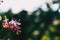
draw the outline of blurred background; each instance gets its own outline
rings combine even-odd
[[[53,2],[51,3],[46,3],[46,5],[41,5],[43,6],[39,7],[35,10],[31,12],[30,12],[27,10],[22,10],[17,13],[11,11],[13,10],[10,9],[6,12],[0,12],[0,40],[60,40],[60,0],[53,0]],[[21,26],[20,24],[21,29],[21,33],[18,34],[18,33],[10,31],[7,30],[9,29],[4,29],[2,26],[2,22],[4,18],[4,16],[8,16],[7,17],[10,21],[12,18],[16,18],[17,20],[20,19]]]

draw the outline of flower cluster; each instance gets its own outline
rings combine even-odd
[[[2,23],[3,28],[9,29],[19,32],[21,32],[20,28],[21,30],[21,28],[22,27],[18,26],[22,24],[17,21],[15,20],[17,19],[12,18],[11,21],[7,21],[9,20],[5,17],[7,16],[4,16],[4,19]]]

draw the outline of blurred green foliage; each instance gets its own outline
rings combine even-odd
[[[29,12],[25,11],[27,10],[22,10],[21,12],[17,14],[13,14],[10,9],[9,11],[5,13],[1,13],[0,15],[2,18],[2,20],[0,20],[0,39],[3,40],[4,37],[4,40],[9,40],[10,37],[10,40],[60,40],[60,13],[59,13],[57,9],[57,11],[53,11],[49,6],[48,3],[47,5],[49,9],[49,11],[43,11],[42,9],[38,8],[39,9],[33,12],[32,11],[32,15],[28,15]],[[20,23],[21,21],[21,26],[20,24],[21,27],[21,31],[22,31],[18,36],[15,31],[14,33],[12,30],[10,32],[9,29],[4,29],[2,26],[2,22],[4,18],[5,14],[10,21],[12,18],[16,18],[17,20],[20,19],[21,19]],[[55,24],[54,26],[54,20],[57,20],[59,22],[55,22],[55,23],[59,23],[56,25]],[[39,13],[39,15],[35,15],[38,14]]]

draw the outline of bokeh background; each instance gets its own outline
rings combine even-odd
[[[23,10],[21,11],[17,14],[13,13],[11,9],[9,10],[7,11],[9,12],[3,12],[5,13],[1,12],[0,15],[0,40],[60,40],[60,0],[57,0],[53,1],[53,3],[55,5],[50,6],[50,4],[46,3],[46,4],[48,8],[48,12],[47,10],[43,10],[43,8],[39,8],[36,10],[32,12],[26,11],[28,10]],[[8,30],[10,29],[4,29],[2,26],[2,22],[4,18],[4,16],[8,16],[7,17],[10,21],[12,18],[16,18],[18,21],[20,19],[21,26],[20,24],[21,29],[21,33],[17,34],[16,32],[10,31]],[[44,5],[43,7],[45,7]]]

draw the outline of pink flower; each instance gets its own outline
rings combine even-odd
[[[21,30],[21,28],[22,27],[18,26],[22,24],[17,21],[12,19],[9,23],[8,20],[5,16],[5,19],[4,19],[2,24],[3,28],[6,28],[14,30],[18,32],[21,32],[20,28]]]

